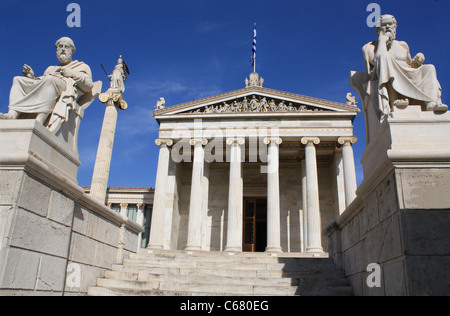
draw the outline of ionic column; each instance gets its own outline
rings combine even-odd
[[[279,178],[279,146],[282,142],[282,139],[278,137],[269,138],[271,137],[264,139],[264,143],[268,145],[268,170],[267,179],[268,183],[267,188],[268,188],[267,195],[267,243],[266,252],[282,252],[281,244],[280,221],[280,201]]]
[[[357,142],[357,138],[353,136],[351,137],[340,137],[337,142],[342,145],[342,154],[344,174],[344,182],[345,192],[346,208],[352,203],[356,196],[357,183],[355,169],[354,156],[352,146],[354,144]]]
[[[107,92],[100,95],[99,100],[103,103],[107,103],[99,142],[94,169],[93,174],[90,194],[100,202],[105,203],[106,199],[112,154],[119,108],[122,109],[126,103],[122,98],[120,93]]]
[[[301,224],[303,225],[300,225],[301,231],[301,252],[305,252],[307,243],[307,189],[306,170],[306,166],[304,158],[301,162],[301,167],[302,189],[302,204],[303,208],[301,213]]]
[[[208,139],[191,139],[190,143],[194,148],[194,154],[192,176],[191,186],[190,207],[189,213],[188,236],[186,250],[201,250],[202,242],[202,224],[203,194],[202,194],[204,170],[204,146],[208,143]]]
[[[320,216],[319,193],[318,183],[317,162],[315,145],[320,144],[320,139],[317,137],[303,137],[300,142],[305,145],[306,186],[307,192],[307,243],[306,252],[324,252],[321,243],[321,220]]]
[[[242,156],[241,146],[245,143],[245,138],[229,138],[226,141],[227,145],[231,145],[230,158],[230,173],[229,184],[228,207],[227,241],[225,251],[232,252],[242,252],[242,233],[243,211],[243,186],[241,162]]]
[[[169,147],[173,145],[173,141],[170,139],[156,139],[155,144],[160,147],[159,156],[156,179],[153,209],[150,235],[148,248],[153,249],[163,249],[164,247],[163,235],[164,221],[164,216],[166,207],[167,189],[167,183],[169,167],[170,153]]]
[[[120,203],[120,215],[124,218],[129,218],[127,217],[128,209],[128,203]]]
[[[145,205],[144,203],[140,203],[137,205],[138,209],[137,218],[136,223],[142,226],[143,226],[144,222],[144,209]]]
[[[138,210],[136,223],[139,225],[143,226],[144,224],[144,210],[145,204],[141,203],[137,204]],[[137,251],[139,251],[141,247],[142,242],[142,238],[143,232],[141,232],[138,234],[138,238]]]

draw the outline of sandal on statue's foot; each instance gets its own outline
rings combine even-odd
[[[409,100],[407,99],[398,99],[400,100],[395,100],[393,103],[394,106],[405,106],[409,105]]]
[[[438,104],[435,102],[431,102],[427,104],[426,109],[427,111],[442,112],[447,112],[448,110],[448,106],[444,104]]]

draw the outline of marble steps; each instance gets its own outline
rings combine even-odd
[[[329,274],[318,276],[303,276],[301,277],[297,275],[291,278],[287,277],[253,277],[243,276],[239,277],[233,276],[219,276],[212,274],[207,274],[194,273],[186,275],[177,275],[177,282],[191,284],[195,283],[214,284],[250,285],[269,286],[304,286],[321,285],[344,286],[348,285],[348,281],[344,278],[335,275]],[[173,275],[157,274],[150,272],[140,272],[108,271],[105,274],[105,278],[115,280],[121,280],[129,282],[150,282],[154,281],[163,282],[172,281]]]
[[[119,295],[146,295],[151,296],[164,295],[182,296],[201,295],[231,296],[236,295],[278,296],[307,295],[352,295],[353,291],[342,272],[337,270],[331,260],[327,258],[285,258],[275,257],[265,254],[236,254],[236,256],[222,253],[163,252],[149,253],[143,252],[131,255],[129,259],[125,259],[122,265],[114,265],[111,271],[107,271],[103,278],[97,279],[97,286],[89,288],[88,294],[102,296]]]
[[[115,265],[111,268],[113,272],[133,273],[152,275],[184,276],[184,275],[212,277],[253,278],[299,278],[306,279],[310,278],[317,279],[325,278],[332,279],[340,279],[344,278],[343,272],[334,270],[332,271],[318,271],[304,270],[300,271],[266,270],[254,270],[247,267],[239,269],[218,269],[213,267],[200,269],[183,267],[164,267],[141,264],[130,266]]]

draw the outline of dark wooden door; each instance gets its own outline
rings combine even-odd
[[[264,252],[267,245],[267,198],[254,198],[246,197],[244,200],[243,237],[243,252]]]

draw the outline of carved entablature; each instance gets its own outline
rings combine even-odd
[[[198,113],[210,114],[217,113],[265,113],[270,112],[274,113],[279,112],[279,113],[294,112],[319,112],[324,110],[314,107],[305,105],[305,104],[294,103],[280,99],[268,98],[264,96],[254,95],[250,96],[245,96],[231,101],[214,104],[186,112],[191,114]]]

